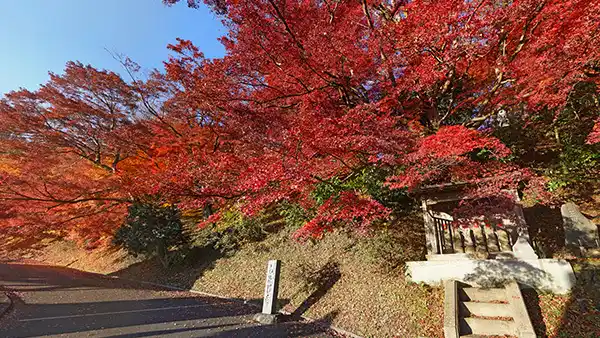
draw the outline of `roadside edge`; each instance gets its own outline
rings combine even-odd
[[[259,303],[251,302],[247,300],[243,300],[215,294],[205,292],[192,289],[187,289],[169,285],[151,282],[132,279],[115,276],[106,275],[102,274],[98,274],[98,275],[110,278],[124,280],[169,289],[176,291],[188,292],[208,297],[223,299],[236,302],[239,302],[252,307],[256,308],[260,310],[262,305]],[[353,333],[326,323],[322,323],[323,327],[330,329],[341,335],[351,338],[364,338],[361,336],[357,335]],[[319,323],[319,321],[305,316],[301,316],[302,319],[308,322]],[[285,315],[289,315],[291,314],[283,310],[279,310],[279,312]]]

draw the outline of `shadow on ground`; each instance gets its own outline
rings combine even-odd
[[[580,260],[572,262],[577,280],[576,285],[571,294],[565,306],[557,332],[557,337],[600,337],[600,260]]]
[[[600,261],[585,260],[572,261],[577,281],[570,295],[554,295],[541,293],[533,289],[522,289],[523,296],[533,325],[538,337],[561,337],[595,338],[600,337]]]
[[[12,236],[9,234],[0,234],[0,261],[15,261],[24,258],[31,258],[35,256],[37,252],[42,250],[53,242],[60,239],[56,235],[44,233],[39,234],[33,234],[26,236]]]
[[[496,287],[514,279],[516,279],[519,283],[534,287],[550,285],[554,278],[546,272],[531,265],[524,261],[509,261],[484,260],[477,261],[477,265],[472,274],[465,275],[465,282],[474,283],[482,287]]]
[[[139,280],[146,280],[161,284],[166,284],[185,289],[191,289],[196,281],[203,276],[205,272],[214,268],[216,261],[224,256],[220,251],[207,247],[195,247],[190,250],[184,262],[167,268],[164,268],[156,258],[151,258],[132,264],[125,268],[108,275],[124,278]]]
[[[293,312],[291,315],[292,318],[299,318],[322,298],[326,295],[329,290],[336,284],[341,277],[341,274],[338,262],[330,261],[322,267],[308,276],[306,276],[308,286],[314,290]],[[335,313],[330,313],[329,316],[335,316]]]
[[[538,293],[535,289],[530,288],[521,290],[524,302],[525,302],[529,316],[534,327],[535,331],[537,337],[547,337],[547,329],[544,320],[540,305],[540,298]]]
[[[261,326],[251,321],[252,315],[258,311],[257,307],[246,304],[241,300],[230,300],[192,295],[186,292],[173,292],[160,287],[126,281],[65,268],[24,264],[0,264],[0,287],[9,294],[14,303],[13,310],[4,318],[0,330],[0,337],[28,337],[57,334],[96,334],[114,337],[142,337],[172,335],[188,336],[199,334],[220,337],[240,336],[247,337],[285,337],[328,336],[328,326],[337,314],[333,313],[316,322],[291,321],[276,325]]]
[[[533,207],[524,208],[523,212],[529,229],[529,233],[540,258],[552,258],[554,254],[559,253],[565,250],[565,234],[563,221],[560,209],[559,207],[550,207],[542,205],[537,205]]]

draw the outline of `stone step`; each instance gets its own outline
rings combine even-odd
[[[505,289],[501,288],[492,288],[486,289],[478,288],[469,287],[465,288],[459,288],[458,290],[459,300],[465,302],[465,301],[478,302],[507,302],[507,299]]]
[[[465,317],[471,316],[484,317],[512,317],[511,310],[512,310],[509,304],[499,303],[477,302],[459,302],[459,310],[460,316]]]
[[[519,338],[535,338],[537,337],[524,301],[518,284],[515,280],[505,286],[506,294],[512,309],[512,316],[514,320],[517,334]]]
[[[513,321],[497,320],[492,319],[472,318],[462,318],[459,320],[459,324],[461,336],[464,335],[474,334],[475,335],[516,335],[516,328]]]

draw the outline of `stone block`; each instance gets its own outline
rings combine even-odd
[[[512,317],[512,311],[511,307],[507,304],[501,303],[479,302],[474,302],[468,301],[459,303],[459,311],[463,316],[482,317]]]
[[[565,233],[565,245],[569,248],[599,248],[598,226],[588,219],[581,212],[579,208],[576,204],[569,202],[561,206],[561,212],[563,220]]]
[[[512,250],[515,257],[519,259],[537,259],[538,257],[535,251],[525,237],[519,236],[515,244],[513,245]]]
[[[508,260],[467,260],[445,261],[427,261],[407,262],[407,279],[417,283],[422,283],[434,285],[439,285],[444,280],[452,279],[479,287],[489,287],[500,286],[515,280],[523,285],[531,287],[541,291],[562,294],[568,293],[575,284],[575,277],[571,265],[565,260],[552,259]]]
[[[261,324],[266,325],[270,325],[277,324],[281,319],[281,314],[272,314],[258,313],[254,315],[253,320]]]
[[[512,317],[514,318],[514,322],[517,335],[520,338],[536,338],[536,335],[519,287],[516,282],[511,282],[506,285],[506,293],[509,304],[512,310]]]
[[[281,262],[278,260],[269,260],[268,264],[266,280],[264,294],[263,302],[262,313],[267,314],[277,314],[277,304],[279,283]]]
[[[513,335],[515,331],[514,323],[510,321],[481,318],[468,317],[461,320],[462,327],[464,327],[463,331],[469,332],[475,336],[498,336]]]
[[[444,282],[445,293],[444,308],[444,338],[459,338],[458,313],[458,292],[457,294],[458,287],[457,282],[452,280],[448,280]]]

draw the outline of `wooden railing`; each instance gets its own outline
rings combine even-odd
[[[475,222],[467,227],[455,223],[451,220],[441,218],[433,217],[434,225],[435,248],[436,254],[471,253],[479,252],[483,253],[512,252],[512,244],[510,236],[507,230],[499,226],[491,225]]]

